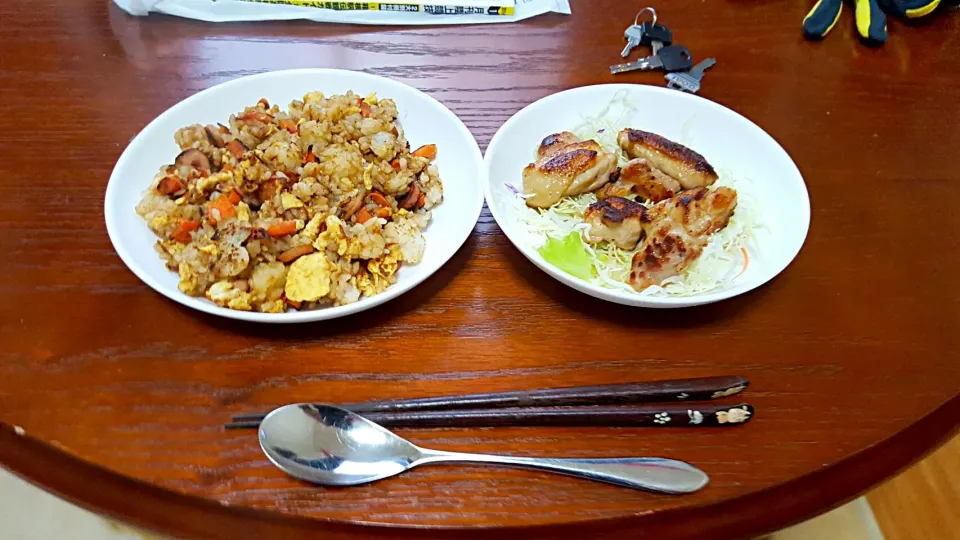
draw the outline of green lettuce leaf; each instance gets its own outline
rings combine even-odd
[[[567,273],[584,280],[592,279],[594,273],[592,257],[583,245],[579,232],[572,232],[560,240],[549,236],[545,243],[538,250],[541,256],[548,262]]]

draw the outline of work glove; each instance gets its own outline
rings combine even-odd
[[[942,0],[855,0],[855,18],[857,31],[862,40],[869,45],[876,46],[882,45],[887,39],[886,13],[895,16],[911,18],[921,17],[932,13],[940,4]],[[823,39],[835,25],[841,14],[844,0],[818,0],[803,21],[804,36],[812,40]]]

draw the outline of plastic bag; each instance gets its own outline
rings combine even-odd
[[[132,15],[145,16],[152,12],[211,22],[220,22],[305,19],[320,22],[384,25],[440,25],[514,22],[549,12],[570,14],[569,0],[400,0],[392,2],[339,2],[320,0],[113,0],[119,7]]]

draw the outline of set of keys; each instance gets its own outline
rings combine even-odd
[[[634,71],[660,70],[666,72],[668,87],[693,93],[698,92],[704,72],[715,64],[716,60],[712,58],[706,59],[694,66],[692,60],[692,56],[687,48],[682,45],[673,45],[671,30],[664,25],[658,23],[655,9],[647,7],[638,13],[633,24],[627,28],[624,34],[627,43],[620,56],[627,58],[632,50],[640,45],[650,47],[653,54],[635,61],[610,66],[611,73],[616,74]],[[640,23],[639,19],[646,11],[651,14],[652,20]]]

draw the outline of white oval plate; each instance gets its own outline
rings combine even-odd
[[[478,219],[483,203],[482,185],[486,183],[486,172],[479,147],[471,133],[457,116],[441,103],[421,91],[399,82],[370,74],[336,69],[300,69],[264,73],[233,80],[202,91],[173,106],[150,123],[132,140],[119,159],[110,177],[105,196],[105,217],[108,234],[117,253],[134,274],[158,292],[184,305],[212,314],[249,321],[280,323],[306,322],[336,318],[368,309],[397,297],[423,281],[449,260],[468,238]],[[433,212],[433,219],[425,231],[426,245],[422,261],[416,265],[402,267],[398,273],[398,281],[383,293],[346,305],[302,312],[272,313],[244,312],[218,307],[207,299],[188,296],[177,289],[178,276],[167,269],[154,249],[157,238],[135,212],[135,207],[161,165],[171,162],[180,151],[172,138],[176,130],[190,124],[225,123],[231,113],[235,113],[263,98],[284,108],[293,100],[315,89],[329,95],[345,93],[348,89],[365,96],[372,92],[396,101],[400,114],[399,119],[412,146],[430,143],[438,144],[437,164],[444,187],[444,201]]]
[[[810,219],[809,197],[801,174],[784,149],[766,132],[736,112],[700,97],[660,87],[623,84],[609,84],[576,88],[548,96],[524,108],[508,120],[493,137],[484,156],[489,175],[484,187],[487,204],[500,227],[511,241],[531,262],[562,283],[595,297],[626,305],[660,308],[695,306],[730,298],[760,286],[781,272],[797,255],[806,237]],[[751,260],[746,271],[725,288],[687,297],[647,296],[600,287],[570,275],[544,260],[534,246],[535,239],[518,219],[511,199],[516,196],[504,185],[509,182],[518,188],[522,187],[522,170],[531,160],[539,143],[546,135],[575,128],[587,117],[595,116],[621,91],[627,92],[627,97],[637,110],[633,117],[623,119],[629,127],[653,132],[687,145],[704,156],[720,171],[730,171],[749,182],[750,193],[758,202],[765,229],[758,232],[755,251],[750,252]]]

